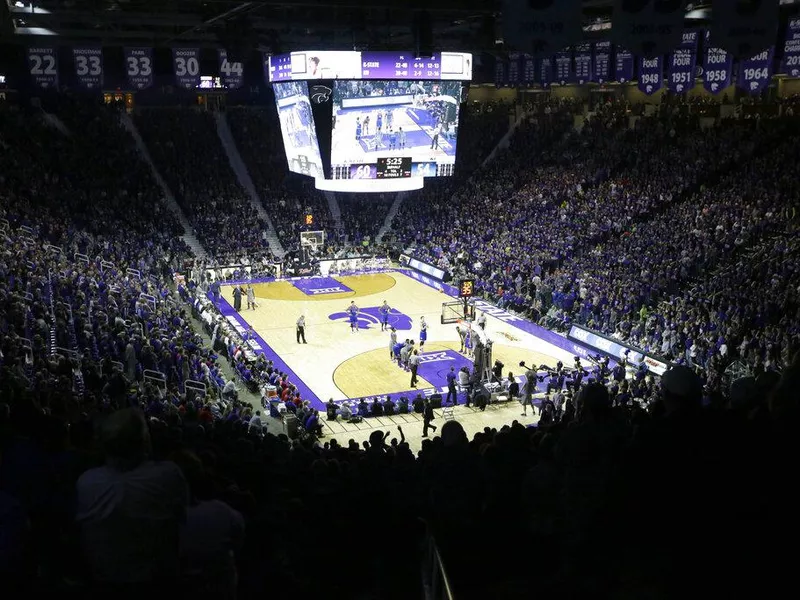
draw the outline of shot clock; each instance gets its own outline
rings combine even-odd
[[[462,279],[459,284],[459,298],[469,298],[473,297],[474,293],[474,279]]]
[[[390,179],[411,177],[412,163],[411,157],[379,157],[377,160],[377,165],[376,178],[381,179]]]

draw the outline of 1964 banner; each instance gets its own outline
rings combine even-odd
[[[703,64],[703,85],[706,90],[713,94],[718,94],[724,89],[730,86],[731,82],[733,59],[732,55],[725,50],[710,45],[710,32],[706,31],[705,36],[705,50]]]
[[[690,90],[694,85],[694,79],[698,39],[698,31],[683,31],[681,44],[669,55],[669,74],[667,86],[670,91],[680,94]]]
[[[172,48],[173,68],[177,84],[182,87],[188,89],[196,88],[200,82],[199,48]]]
[[[786,74],[792,77],[800,77],[800,18],[793,18],[788,21],[785,39],[783,66]]]
[[[656,56],[652,58],[639,57],[639,70],[638,89],[647,95],[652,95],[662,88],[663,83],[662,72],[662,60],[661,56]]]
[[[772,74],[773,48],[772,47],[763,51],[748,59],[740,61],[737,82],[737,86],[741,89],[753,94],[758,94],[768,87]]]
[[[611,77],[610,67],[611,61],[611,41],[599,41],[595,43],[594,54],[594,76],[596,81],[601,84],[607,82]]]

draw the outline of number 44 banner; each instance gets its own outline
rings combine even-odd
[[[241,62],[229,62],[226,50],[220,48],[219,53],[220,72],[224,85],[229,89],[237,89],[243,85],[243,66]]]

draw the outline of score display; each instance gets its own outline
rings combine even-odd
[[[407,177],[411,177],[412,161],[411,157],[377,157],[376,178],[381,179],[389,179]]]
[[[460,281],[459,286],[459,298],[470,298],[474,296],[474,285],[475,283],[473,279],[465,279]]]

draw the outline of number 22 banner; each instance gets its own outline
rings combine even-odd
[[[145,89],[153,85],[154,74],[152,56],[152,48],[146,47],[127,47],[124,49],[125,67],[125,71],[129,82],[132,87],[138,90]]]
[[[76,75],[81,85],[88,89],[98,89],[102,88],[103,82],[103,59],[102,48],[98,47],[80,47],[73,49],[73,55]]]
[[[188,89],[195,89],[200,83],[199,48],[172,48],[173,64],[173,68],[177,84],[182,87]]]
[[[35,84],[43,88],[58,88],[58,56],[56,48],[48,47],[30,47],[27,52],[29,71],[32,78]]]
[[[219,53],[220,72],[223,83],[228,89],[237,89],[243,85],[243,66],[241,62],[229,62],[226,50],[220,48]]]

